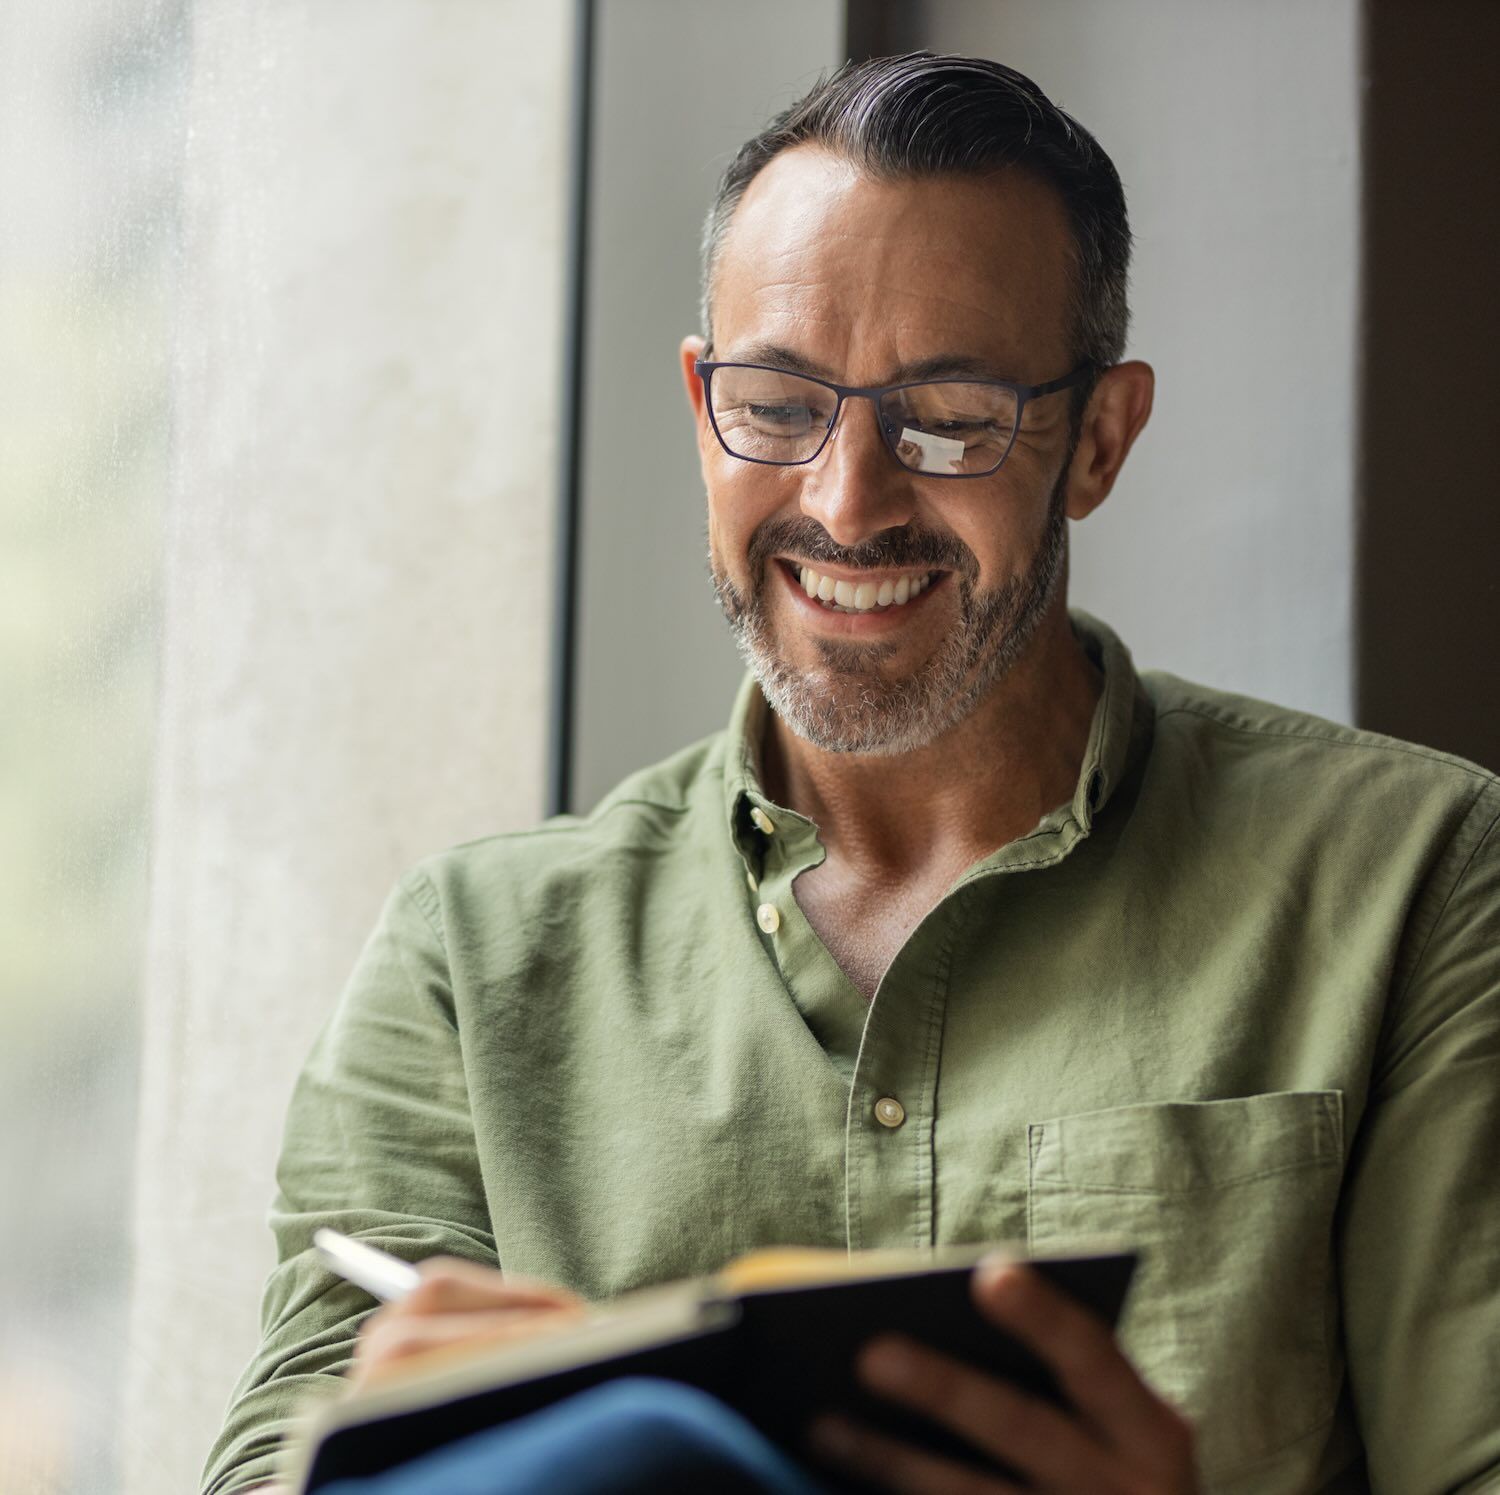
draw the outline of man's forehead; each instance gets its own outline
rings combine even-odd
[[[810,365],[823,358],[837,364],[851,356],[851,340],[885,363],[907,367],[940,359],[994,373],[997,358],[1013,376],[1038,367],[1065,358],[1072,244],[1062,205],[1050,188],[1018,172],[972,177],[873,179],[849,162],[816,147],[801,147],[781,153],[752,181],[735,213],[716,266],[713,302],[716,356],[745,356],[740,345],[778,346],[795,351]]]

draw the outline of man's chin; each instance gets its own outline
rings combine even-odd
[[[920,673],[930,661],[930,653],[913,648],[914,639],[864,639],[812,635],[803,630],[768,629],[767,650],[784,673],[798,673],[817,680],[830,690],[840,688],[894,690]]]
[[[862,670],[848,663],[836,668],[823,663],[802,667],[792,660],[779,657],[756,660],[755,673],[773,710],[796,736],[823,751],[847,754],[891,755],[911,750],[932,733],[931,706],[917,680],[908,676],[895,679],[877,666]]]
[[[974,707],[984,672],[963,646],[963,633],[951,633],[923,647],[914,636],[869,640],[824,636],[794,627],[753,605],[723,608],[741,654],[775,714],[796,737],[823,751],[849,755],[894,756],[925,748],[947,732]],[[740,600],[725,587],[719,591],[721,604]]]

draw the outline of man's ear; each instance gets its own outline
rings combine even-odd
[[[1150,416],[1154,395],[1154,372],[1150,365],[1138,360],[1120,363],[1102,372],[1083,414],[1079,440],[1069,469],[1065,506],[1068,517],[1076,520],[1085,518],[1107,498],[1130,450]]]
[[[694,370],[695,361],[702,357],[707,346],[705,339],[698,335],[689,335],[682,340],[679,351],[682,373],[688,400],[696,421],[701,431],[706,419],[703,385],[702,381]]]

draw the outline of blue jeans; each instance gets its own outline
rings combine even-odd
[[[337,1481],[323,1495],[689,1495],[827,1495],[826,1489],[735,1412],[705,1393],[671,1381],[630,1377],[595,1388],[518,1421],[478,1433],[370,1478]]]

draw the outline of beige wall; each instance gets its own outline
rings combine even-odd
[[[587,809],[624,774],[724,725],[741,669],[707,579],[704,495],[676,355],[679,340],[698,327],[698,247],[701,224],[721,172],[742,142],[843,58],[843,5],[832,0],[758,0],[754,7],[687,0],[603,0],[598,34],[580,547],[574,807]]]
[[[916,0],[902,23],[933,49],[988,55],[1026,72],[1098,137],[1121,171],[1135,234],[1130,354],[1154,363],[1159,389],[1152,419],[1107,505],[1073,531],[1072,597],[1116,626],[1140,663],[1347,720],[1353,712],[1353,593],[1360,204],[1359,0],[960,0]]]
[[[153,840],[135,1234],[135,1278],[123,1436],[130,1495],[192,1490],[232,1383],[255,1343],[259,1287],[273,1257],[264,1221],[284,1110],[294,1076],[399,868],[453,842],[532,822],[541,814],[571,35],[569,8],[498,0],[282,0],[255,7],[205,0],[196,6],[177,387],[177,464],[166,543],[167,614]]]

